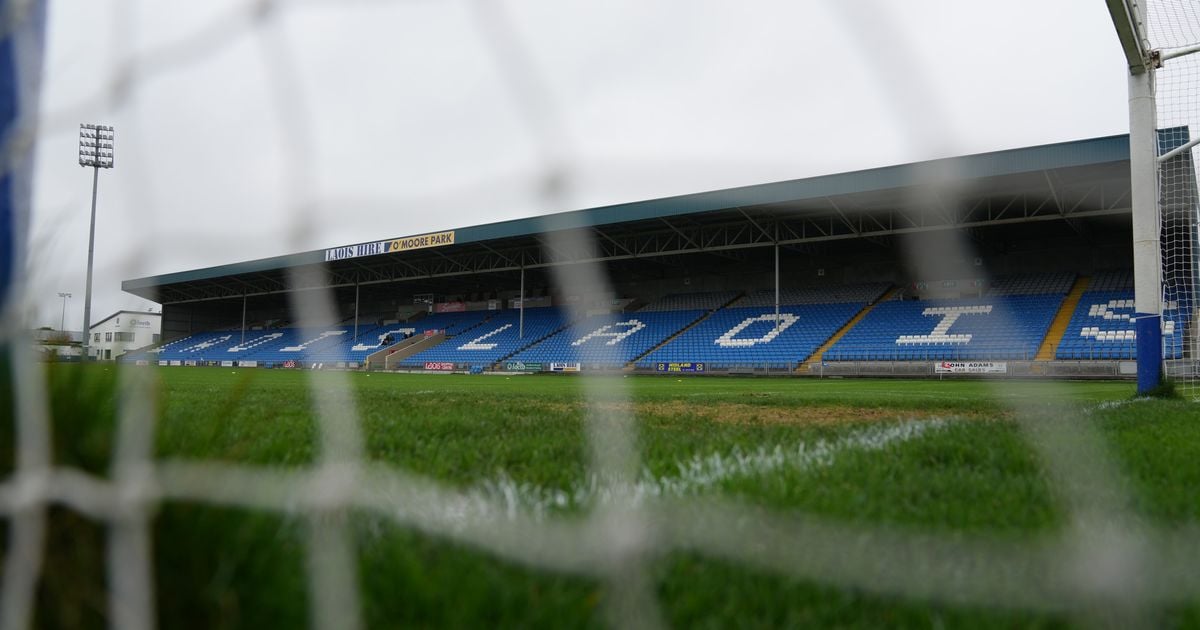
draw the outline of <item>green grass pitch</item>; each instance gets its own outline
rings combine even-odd
[[[1064,526],[1064,510],[1042,465],[1011,417],[1010,403],[1076,406],[1099,429],[1134,491],[1135,511],[1153,523],[1174,526],[1200,521],[1200,412],[1194,404],[1169,400],[1113,404],[1133,397],[1131,383],[1006,383],[997,388],[980,381],[843,380],[633,377],[626,378],[643,467],[639,481],[688,496],[718,495],[783,511],[794,510],[852,522],[936,532],[982,533],[1019,540]],[[520,489],[519,506],[569,518],[590,506],[582,381],[570,376],[477,376],[350,373],[369,458],[467,490],[492,493],[499,483]],[[368,627],[604,627],[607,587],[596,579],[530,568],[366,514],[352,517],[364,618]],[[154,567],[158,624],[165,628],[297,628],[309,625],[302,523],[289,515],[169,501],[154,515]],[[1078,620],[999,607],[967,607],[864,593],[785,577],[690,552],[657,557],[650,569],[662,615],[671,627],[1014,627],[1070,626]],[[307,466],[319,455],[308,374],[297,371],[173,368],[159,370],[158,457],[291,467]],[[106,624],[104,527],[64,508],[53,509],[36,617],[38,627],[91,628]],[[107,476],[114,429],[116,367],[53,366],[49,369],[56,462]],[[12,394],[1,391],[0,470],[5,478],[13,470]],[[1156,624],[1200,628],[1200,607],[1195,602],[1156,610]],[[847,445],[822,462],[767,456],[820,442]],[[937,426],[910,438],[867,444],[854,441],[906,423]]]

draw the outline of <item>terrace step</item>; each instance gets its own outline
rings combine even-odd
[[[706,320],[717,312],[733,304],[745,296],[746,292],[740,292],[726,303],[705,313],[689,324],[665,339],[660,343],[634,358],[623,368],[627,371],[632,371],[638,361],[670,343],[678,337]]]
[[[514,351],[502,356],[496,361],[492,363],[489,367],[494,370],[501,368],[510,358],[566,330],[576,323],[575,320],[566,320],[563,325],[540,337],[534,339],[528,343],[520,346]]]
[[[796,373],[811,373],[813,366],[821,364],[824,353],[856,325],[879,303],[890,300],[900,291],[900,287],[893,287],[876,300],[868,304],[838,330],[824,343],[816,349],[810,357],[796,369]]]
[[[364,362],[364,368],[369,369],[376,367],[381,367],[389,370],[395,362],[421,351],[426,350],[439,344],[446,339],[446,334],[438,333],[427,337],[422,335],[410,337],[369,355]]]
[[[1051,361],[1055,359],[1057,349],[1062,340],[1080,300],[1090,282],[1090,277],[1079,277],[1065,299],[1051,324],[1035,358],[1036,361]]]

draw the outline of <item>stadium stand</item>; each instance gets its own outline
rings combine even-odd
[[[165,351],[182,348],[184,344],[194,343],[199,339],[199,335],[191,335],[158,345],[153,345],[132,351],[118,357],[118,361],[127,362],[139,360],[158,360],[160,354]]]
[[[776,332],[773,307],[720,307],[740,296],[736,291],[667,295],[635,313],[592,316],[567,328],[566,312],[557,308],[527,308],[525,315],[525,337],[517,338],[519,312],[515,309],[433,314],[414,322],[360,327],[357,339],[351,326],[341,325],[306,331],[294,327],[247,332],[243,343],[240,331],[204,333],[168,344],[148,355],[151,360],[180,361],[257,361],[261,366],[305,363],[359,365],[367,356],[385,347],[385,340],[399,341],[408,335],[441,330],[451,336],[469,331],[473,337],[454,338],[404,359],[399,367],[420,368],[427,363],[451,363],[458,369],[489,366],[508,358],[529,363],[582,363],[592,368],[625,366],[669,339],[668,343],[638,363],[644,366],[656,361],[705,361],[716,367],[790,367],[799,363],[865,305],[889,287],[885,283],[825,289],[795,289],[782,293],[781,300],[796,303],[781,309],[782,322]],[[772,292],[760,292],[742,299],[751,303],[775,300]],[[705,308],[670,308],[680,306],[700,306]]]
[[[445,331],[447,335],[457,334],[479,325],[496,311],[463,312],[434,314],[410,323],[400,323],[383,326],[371,325],[359,326],[357,338],[352,325],[319,327],[309,331],[298,328],[283,328],[245,331],[245,342],[239,329],[195,334],[156,348],[122,357],[123,361],[149,360],[156,361],[255,361],[264,366],[280,365],[291,361],[303,363],[361,363],[368,355],[383,348],[390,335],[393,344],[410,335],[419,335],[429,331]]]
[[[485,312],[495,315],[481,325],[471,330],[470,334],[447,340],[437,346],[410,356],[401,362],[402,367],[419,368],[428,363],[453,363],[458,369],[490,366],[560,330],[568,323],[566,311],[555,307],[525,308],[524,321],[524,337],[519,337],[519,311],[515,309]]]
[[[856,301],[831,304],[807,304],[782,306],[780,310],[781,319],[777,325],[773,308],[751,307],[733,307],[717,311],[670,342],[637,361],[637,366],[653,369],[657,363],[682,362],[704,362],[709,369],[751,368],[791,368],[799,364],[865,305]]]
[[[836,287],[781,289],[780,294],[780,305],[815,304],[853,302],[866,304],[875,301],[891,286],[887,283],[871,283]],[[775,303],[775,294],[773,290],[760,290],[741,298],[732,306],[743,307],[773,307]]]
[[[421,335],[431,332],[443,331],[449,336],[460,334],[482,323],[495,313],[494,311],[468,311],[462,312],[432,314],[412,322],[375,327],[365,331],[360,326],[360,336],[355,339],[348,338],[335,345],[318,349],[306,354],[304,361],[361,363],[371,354],[387,346],[397,343],[410,335]],[[390,336],[390,344],[385,342]]]
[[[229,330],[212,333],[200,333],[158,348],[146,351],[144,356],[131,356],[127,360],[145,358],[161,361],[238,361],[250,359],[264,360],[273,353],[281,353],[288,348],[286,359],[303,360],[307,352],[326,346],[334,340],[350,334],[346,327],[328,327],[310,335],[311,339],[301,339],[305,335],[300,329],[288,328],[268,330],[246,331],[244,342],[241,330]]]
[[[630,314],[608,314],[592,316],[515,355],[511,360],[529,363],[548,363],[552,362],[579,363],[592,368],[610,368],[624,366],[704,315],[702,310],[642,312]]]
[[[308,349],[303,353],[303,361],[307,362],[360,364],[369,355],[387,346],[397,343],[410,336],[422,333],[412,324],[394,324],[386,326],[360,327],[358,337],[348,335],[334,339],[333,343],[323,344],[319,347]]]
[[[524,338],[517,337],[519,312],[515,309],[428,314],[408,322],[362,325],[357,330],[345,323],[306,331],[295,327],[246,330],[227,330],[204,332],[124,356],[121,361],[143,360],[186,365],[225,361],[252,361],[264,366],[316,364],[357,367],[370,355],[412,336],[444,331],[447,340],[403,359],[398,367],[421,369],[427,363],[451,363],[458,369],[489,367],[507,359],[529,363],[578,363],[587,369],[635,366],[648,370],[663,362],[705,362],[710,369],[764,368],[777,369],[797,366],[825,343],[821,361],[964,360],[1033,360],[1059,308],[1066,309],[1055,331],[1055,341],[1068,312],[1072,313],[1060,343],[1047,345],[1042,354],[1060,360],[1131,360],[1136,358],[1131,271],[1103,272],[1081,280],[1079,304],[1063,306],[1065,293],[1077,282],[1074,273],[1023,274],[998,278],[984,297],[947,300],[890,300],[879,302],[852,326],[846,326],[867,304],[876,302],[890,287],[886,282],[822,288],[797,288],[781,291],[781,322],[774,322],[774,292],[767,290],[744,294],[734,291],[666,295],[634,313],[593,315],[570,326],[565,310],[554,307],[526,308]],[[1178,306],[1191,301],[1168,294],[1164,307],[1164,359],[1180,358],[1190,314]],[[830,338],[845,325],[841,339]]]
[[[1078,305],[1056,354],[1057,359],[1131,359],[1136,357],[1136,338],[1132,319],[1134,299],[1133,291],[1087,291]]]
[[[889,301],[879,304],[856,326],[826,352],[824,358],[829,361],[900,360],[956,360],[1033,359],[1064,296],[1051,294],[925,301]]]
[[[375,327],[364,334],[360,328],[360,336],[356,339],[349,339],[337,345],[307,356],[305,361],[325,361],[361,363],[369,355],[387,346],[397,343],[410,335],[422,335],[428,333],[442,331],[448,336],[460,334],[482,323],[495,313],[494,311],[467,311],[460,312],[431,314],[425,317],[409,323],[398,323],[385,326]],[[384,343],[390,337],[391,343]]]
[[[307,330],[298,328],[283,329],[256,339],[248,335],[245,344],[229,349],[229,353],[237,356],[226,356],[226,360],[253,360],[271,364],[276,364],[288,361],[297,361],[304,362],[317,361],[316,357],[322,355],[331,356],[337,348],[353,338],[353,327],[335,326]],[[282,336],[271,339],[275,333]]]
[[[122,360],[162,360],[193,361],[221,360],[217,358],[240,339],[240,331],[213,331],[195,334],[163,345],[157,348],[153,348],[127,355]]]
[[[677,311],[692,310],[713,310],[728,304],[741,293],[737,291],[720,291],[718,292],[707,292],[668,294],[646,305],[639,312]]]
[[[1134,286],[1133,270],[1119,270],[1115,271],[1099,272],[1094,275],[1089,286],[1089,291],[1100,292],[1106,292],[1128,290],[1133,290]]]
[[[1056,358],[1062,360],[1132,360],[1137,358],[1134,313],[1133,272],[1127,270],[1097,274],[1076,308],[1064,337],[1056,352]],[[1191,302],[1168,290],[1163,307],[1163,358],[1176,359],[1182,357],[1185,330],[1191,314],[1180,305]]]
[[[1042,273],[1016,274],[1002,277],[993,282],[987,294],[989,296],[1032,295],[1047,294],[1065,294],[1069,292],[1075,280],[1075,274],[1067,272],[1061,273]]]
[[[480,311],[470,311],[429,314],[423,318],[407,323],[400,323],[399,326],[413,326],[419,334],[429,330],[444,330],[448,336],[454,336],[474,327],[496,315],[499,311],[478,310]]]

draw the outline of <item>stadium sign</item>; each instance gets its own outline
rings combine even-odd
[[[455,231],[446,231],[396,239],[364,243],[356,245],[332,248],[325,250],[325,261],[329,262],[359,257],[385,254],[455,244]]]
[[[705,373],[705,362],[657,362],[655,368],[657,372],[672,373]]]
[[[450,362],[426,362],[423,368],[427,371],[454,371],[454,363]]]
[[[934,364],[935,373],[942,374],[952,373],[965,374],[1003,374],[1007,373],[1007,363],[1003,362],[940,362]]]
[[[555,372],[581,372],[581,363],[564,363],[552,362],[550,365],[550,371]]]
[[[506,371],[524,372],[540,372],[542,369],[542,363],[536,362],[511,361],[506,363],[505,368]]]

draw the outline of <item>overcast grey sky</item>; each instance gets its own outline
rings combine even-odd
[[[949,156],[1127,132],[1124,61],[1102,0],[1020,0],[989,2],[955,0],[705,1],[529,1],[441,0],[290,2],[61,0],[50,4],[42,102],[44,130],[37,149],[30,291],[37,325],[59,325],[59,291],[71,291],[66,327],[81,328],[91,172],[76,165],[77,124],[92,121],[116,126],[116,169],[101,172],[93,322],[120,308],[145,308],[149,303],[119,291],[123,279],[570,209]],[[542,191],[548,153],[567,175],[565,207],[547,209]],[[533,72],[515,72],[511,54],[496,54],[508,32]],[[545,111],[530,125],[521,105],[539,84]]]

